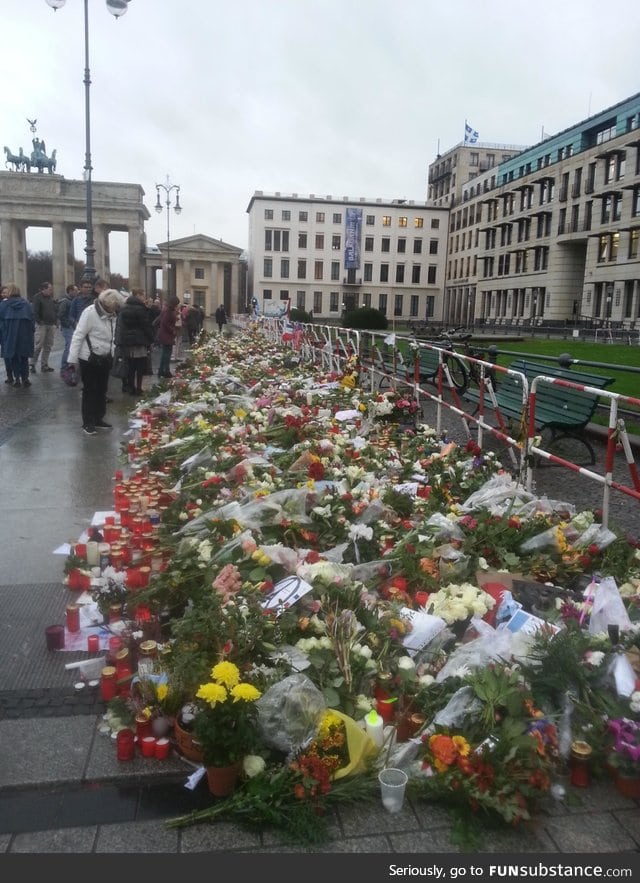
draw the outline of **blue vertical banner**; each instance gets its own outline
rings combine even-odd
[[[345,242],[344,263],[345,269],[360,269],[361,238],[362,228],[362,208],[349,207],[346,209],[345,226]]]

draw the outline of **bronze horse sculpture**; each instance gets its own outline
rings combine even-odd
[[[33,151],[31,155],[30,164],[30,168],[36,168],[39,173],[41,173],[46,169],[50,174],[55,172],[56,166],[56,152],[55,148],[52,152],[51,157],[47,157],[43,152],[39,152]]]
[[[24,155],[22,148],[20,148],[20,154],[13,154],[9,147],[5,146],[4,151],[6,155],[6,160],[5,164],[8,169],[12,164],[15,171],[25,170],[30,172],[31,160],[25,153]]]

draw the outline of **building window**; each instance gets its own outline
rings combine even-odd
[[[638,186],[633,189],[632,196],[631,217],[638,217],[640,214],[640,187]]]
[[[368,308],[372,307],[371,306],[371,293],[364,293],[363,296],[363,307]]]
[[[413,265],[412,270],[412,284],[419,284],[421,275],[421,265]]]
[[[308,220],[308,212],[306,211],[301,211],[303,210],[299,211],[299,221],[302,222],[307,222]]]
[[[314,280],[323,280],[323,261],[314,261]]]
[[[280,301],[287,301],[290,299],[289,292],[288,290],[280,290],[279,297]]]
[[[397,243],[397,252],[400,253],[405,253],[406,251],[406,242],[407,242],[406,238],[402,237],[399,237]]]
[[[325,213],[323,212],[316,212],[316,222],[319,223],[324,223],[325,219]]]
[[[298,247],[302,249],[307,249],[307,233],[303,233],[299,232],[298,235]]]
[[[300,290],[296,292],[296,305],[297,309],[305,311],[305,291],[300,291]]]
[[[275,230],[271,231],[267,230],[265,233],[265,250],[283,251],[288,253],[289,249],[289,231],[285,231]]]
[[[403,296],[400,294],[396,294],[394,297],[394,316],[402,316],[403,306]]]
[[[373,263],[364,263],[363,270],[363,278],[365,282],[369,282],[373,281]]]
[[[331,264],[331,277],[330,277],[332,281],[339,281],[340,277],[340,261],[332,261]]]
[[[418,315],[419,303],[419,297],[416,295],[412,295],[410,298],[410,317],[415,319]]]
[[[386,253],[390,252],[390,238],[388,237],[383,237],[381,240],[381,251]]]
[[[420,217],[416,217],[415,219],[414,217],[414,227],[418,229],[420,229],[424,227],[424,219]]]
[[[367,215],[366,218],[366,225],[369,226],[374,226],[375,224],[375,215]]]
[[[479,164],[479,154],[476,152],[471,151],[473,152],[470,152],[470,165],[473,166],[478,166]]]
[[[378,308],[380,312],[384,315],[386,315],[387,307],[387,293],[383,292],[379,294],[379,304]]]
[[[413,253],[416,254],[421,254],[422,252],[422,239],[414,239],[413,246]]]
[[[268,229],[265,232],[265,242],[264,247],[265,251],[271,251],[273,248],[273,243],[272,230]]]
[[[291,214],[290,210],[282,210],[282,221],[290,221],[291,219]]]
[[[382,221],[382,225],[386,227],[392,226],[391,225],[391,216],[383,216]]]
[[[342,221],[342,214],[340,213],[333,213],[333,223],[336,224],[340,224]]]
[[[265,220],[273,220],[273,215],[274,217],[273,210],[271,209],[265,209],[264,214],[264,215]]]
[[[332,236],[332,250],[340,250],[341,246],[341,237],[339,234],[335,234],[333,235]]]
[[[313,294],[313,311],[315,315],[320,315],[322,312],[322,291],[315,291]]]
[[[427,282],[429,284],[436,284],[436,280],[437,268],[435,265],[429,265],[428,269]]]
[[[339,308],[339,292],[330,292],[330,296],[329,309],[331,313],[337,313]]]
[[[404,227],[406,228],[408,224],[408,220],[406,216],[402,216],[398,218],[398,226],[400,227]]]
[[[372,252],[373,252],[374,248],[374,237],[370,236],[366,236],[368,237],[365,237],[365,251]]]
[[[405,268],[403,264],[398,264],[396,267],[396,277],[395,279],[396,283],[400,284],[404,283],[404,276]]]
[[[380,282],[389,282],[389,264],[384,263],[380,265]]]
[[[639,228],[635,228],[630,231],[629,242],[629,250],[628,257],[634,259],[638,257],[638,241],[640,232]]]
[[[324,234],[316,234],[315,237],[315,248],[318,249],[324,249]]]
[[[273,263],[272,258],[265,257],[264,260],[263,273],[264,277],[268,278],[272,278],[273,267]]]
[[[205,276],[204,272],[204,268],[196,267],[194,270],[194,278],[197,280],[204,280]]]
[[[271,300],[272,298],[272,291],[270,290],[264,290],[263,293],[263,299],[266,300]]]
[[[290,263],[289,259],[281,259],[280,274],[282,278],[289,278]]]
[[[437,255],[438,253],[438,242],[440,242],[436,239],[431,239],[429,245],[429,254],[433,255]]]
[[[306,279],[306,259],[299,259],[297,263],[297,278],[302,280]]]

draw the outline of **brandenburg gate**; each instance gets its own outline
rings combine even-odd
[[[31,174],[13,171],[0,171],[0,279],[3,284],[13,282],[18,285],[23,295],[27,296],[27,264],[26,231],[28,227],[50,227],[52,231],[52,282],[56,293],[64,292],[67,285],[76,282],[74,260],[84,260],[84,256],[74,255],[74,230],[86,228],[86,185],[84,181],[68,180],[57,174]],[[110,280],[109,235],[111,231],[127,232],[128,236],[129,287],[144,287],[144,253],[146,249],[144,222],[151,216],[143,203],[144,190],[140,185],[92,181],[93,222],[95,246],[95,265],[98,275]]]

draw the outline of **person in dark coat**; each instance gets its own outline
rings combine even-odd
[[[6,288],[6,297],[0,301],[0,345],[7,373],[6,383],[18,387],[31,387],[31,382],[29,378],[29,360],[34,354],[35,323],[32,305],[26,299],[22,297],[19,288],[14,284],[8,284]]]
[[[134,288],[118,314],[115,336],[115,345],[121,347],[128,364],[128,375],[123,385],[123,391],[138,396],[143,393],[143,378],[146,372],[147,362],[155,335],[152,323],[153,319],[152,313],[147,306],[145,293],[142,289]]]
[[[226,324],[227,320],[225,309],[222,304],[217,307],[215,314],[215,320],[218,325],[219,331],[222,334],[223,326]]]
[[[159,325],[157,330],[156,339],[161,348],[161,352],[158,373],[158,378],[167,378],[172,377],[170,366],[172,349],[175,343],[177,330],[176,327],[177,313],[179,308],[179,301],[176,295],[171,295],[163,306],[161,311]]]

